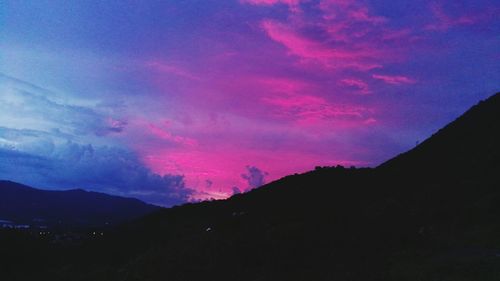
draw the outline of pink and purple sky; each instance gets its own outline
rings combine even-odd
[[[411,148],[480,100],[500,90],[500,4],[499,0],[451,1],[423,0],[379,1],[325,0],[62,1],[7,1],[0,3],[0,178],[51,189],[81,188],[139,198],[148,202],[169,206],[192,200],[227,197],[235,192],[244,191],[289,174],[303,172],[322,165],[375,166],[395,155]]]

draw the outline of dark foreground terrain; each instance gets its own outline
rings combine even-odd
[[[500,93],[476,106],[414,149],[391,160],[374,169],[348,169],[341,167],[324,167],[304,174],[289,176],[250,192],[222,201],[205,202],[162,210],[137,221],[116,228],[110,233],[97,239],[87,239],[78,244],[61,245],[30,236],[26,237],[12,233],[3,233],[0,265],[2,280],[128,280],[195,280],[232,281],[297,280],[472,281],[496,281],[500,279]]]

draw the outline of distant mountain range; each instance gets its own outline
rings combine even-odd
[[[0,181],[0,219],[11,223],[15,225],[30,225],[38,227],[98,227],[114,225],[120,223],[143,216],[161,208],[147,204],[139,200],[135,199],[113,196],[106,194],[81,190],[53,191],[36,189],[28,186],[9,181]]]
[[[126,281],[195,280],[240,281],[303,280],[326,281],[336,280],[363,281],[499,281],[500,272],[500,93],[473,107],[463,115],[411,151],[402,154],[373,169],[367,168],[320,167],[311,172],[286,177],[244,194],[235,195],[227,200],[196,203],[162,210],[116,228],[104,238],[67,251],[63,248],[42,256],[43,264],[36,260],[14,263],[19,268],[33,269],[5,276],[19,280],[67,280]],[[0,268],[11,260],[0,260]]]

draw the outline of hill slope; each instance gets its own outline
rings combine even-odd
[[[158,207],[150,205],[136,199],[126,198],[108,195],[101,193],[89,192],[82,190],[52,191],[35,189],[24,185],[8,181],[0,181],[0,219],[12,221],[21,224],[36,224],[55,227],[79,227],[102,226],[111,224],[115,224],[136,218],[147,214],[159,209]]]
[[[378,169],[385,169],[404,174],[417,173],[426,177],[446,177],[459,174],[462,178],[471,177],[486,176],[498,172],[500,155],[500,92],[474,106],[461,116],[415,148],[392,159],[380,165]]]

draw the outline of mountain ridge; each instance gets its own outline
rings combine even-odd
[[[447,176],[454,172],[462,172],[473,173],[484,172],[484,167],[493,167],[495,170],[498,166],[498,161],[494,160],[500,158],[500,154],[497,147],[499,139],[500,129],[498,125],[498,120],[500,120],[500,92],[499,92],[473,106],[462,115],[439,130],[416,147],[406,152],[400,154],[377,166],[377,169],[386,170],[393,170],[393,172],[416,171],[424,171],[430,175],[436,177],[438,172]],[[475,120],[482,120],[482,122],[475,122]],[[467,132],[475,132],[473,135]]]
[[[6,180],[0,180],[0,218],[18,223],[29,224],[41,224],[52,227],[87,227],[102,226],[124,222],[128,220],[136,218],[159,209],[159,207],[147,204],[137,199],[110,195],[98,192],[88,191],[82,189],[60,190],[48,190],[38,189],[22,184]]]

